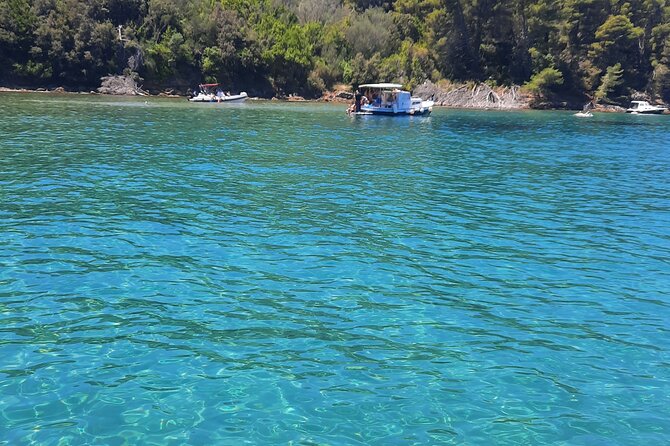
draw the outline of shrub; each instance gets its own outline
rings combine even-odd
[[[531,93],[545,95],[563,84],[564,80],[561,72],[553,67],[548,67],[532,76],[529,82],[525,84],[526,89],[530,91]]]

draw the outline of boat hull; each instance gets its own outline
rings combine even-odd
[[[664,114],[666,110],[664,109],[660,109],[658,110],[647,110],[643,111],[631,110],[626,110],[626,113],[635,114],[643,114],[647,115],[649,114],[653,114],[657,115]]]
[[[428,106],[420,108],[414,108],[406,110],[395,110],[390,107],[376,107],[364,106],[360,112],[354,112],[354,114],[361,115],[391,116],[428,116],[432,111],[432,106]]]
[[[244,91],[242,94],[236,95],[217,97],[209,97],[197,96],[189,99],[189,102],[202,103],[210,103],[233,102],[241,102],[245,100],[248,96]]]
[[[427,116],[431,114],[431,110],[428,109],[424,110],[408,111],[402,112],[398,112],[375,110],[369,110],[357,113],[357,114],[362,115],[366,115],[389,116]]]

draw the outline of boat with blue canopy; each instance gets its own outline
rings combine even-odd
[[[387,83],[360,84],[359,89],[362,93],[362,102],[360,106],[360,110],[352,110],[352,114],[398,116],[404,115],[415,116],[429,115],[432,111],[434,104],[433,100],[424,100],[419,97],[413,97],[409,91],[403,90],[401,84]]]

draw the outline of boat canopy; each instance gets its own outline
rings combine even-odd
[[[402,88],[402,84],[386,83],[377,83],[373,84],[365,84],[359,85],[359,88],[366,88],[385,89],[398,89]]]

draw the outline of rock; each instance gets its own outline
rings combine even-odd
[[[138,86],[137,81],[142,79],[135,75],[117,75],[113,76],[108,76],[101,78],[101,85],[98,89],[98,92],[103,94],[120,95],[144,95],[148,94]]]
[[[446,88],[433,84],[431,81],[427,81],[414,89],[414,95],[427,99],[432,98],[436,105],[459,108],[502,109],[512,109],[529,108],[530,98],[520,92],[520,87],[516,86],[493,88],[484,83],[452,85]]]
[[[317,101],[328,102],[350,102],[353,98],[353,94],[346,91],[339,90],[335,91],[324,91],[321,97],[317,99]]]
[[[653,102],[650,96],[644,92],[637,91],[633,91],[630,97],[630,100],[638,100],[647,101],[651,103]]]
[[[334,96],[337,98],[348,100],[352,100],[354,98],[354,94],[350,92],[346,91],[337,91]]]
[[[162,91],[157,94],[160,97],[174,98],[178,98],[182,97],[181,95],[177,94],[175,94],[173,89],[169,89],[169,90]]]
[[[621,113],[623,113],[627,110],[623,107],[615,105],[601,104],[596,104],[594,110],[600,112]]]

